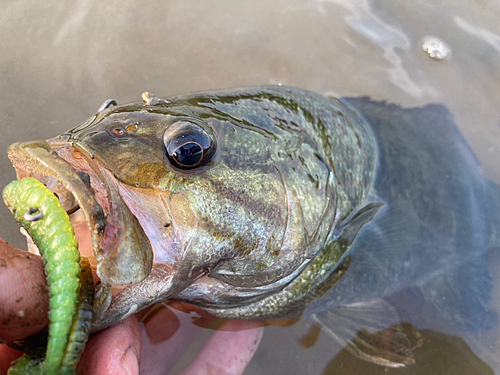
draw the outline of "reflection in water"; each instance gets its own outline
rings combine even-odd
[[[300,346],[305,349],[308,349],[314,346],[318,340],[321,330],[321,326],[318,324],[313,324],[310,329],[309,332],[300,339]]]
[[[376,355],[377,350],[385,344],[390,337],[403,331],[407,332],[411,331],[418,332],[420,338],[419,342],[412,350],[415,361],[413,365],[402,368],[389,368],[362,360],[352,354],[350,349],[346,347],[335,356],[327,365],[323,371],[323,375],[359,374],[383,374],[387,375],[396,374],[427,374],[454,375],[458,374],[479,375],[494,374],[491,368],[474,354],[470,348],[462,339],[431,330],[424,330],[418,331],[409,324],[403,323],[401,325],[393,326],[386,330],[371,335],[361,331],[355,339],[373,343],[374,355]]]
[[[399,323],[372,334],[364,329],[358,331],[356,336],[327,363],[323,367],[312,365],[314,358],[314,348],[318,345],[324,345],[325,334],[319,324],[312,324],[308,330],[294,340],[301,348],[298,362],[302,365],[294,367],[293,349],[288,360],[293,365],[281,367],[275,373],[282,374],[300,374],[305,373],[329,375],[338,374],[412,374],[416,375],[433,374],[470,374],[487,375],[495,372],[476,355],[465,341],[458,337],[433,330],[418,330],[409,323]],[[259,341],[254,341],[252,327],[237,325],[220,324],[221,320],[209,316],[193,306],[187,304],[172,302],[172,309],[166,305],[159,304],[139,315],[143,329],[144,345],[142,355],[143,364],[140,369],[147,374],[177,373],[196,361],[197,356],[209,347],[211,338],[215,330],[229,330],[228,335],[239,335],[245,339],[249,337],[256,346]],[[245,351],[237,350],[230,353],[245,358]],[[406,366],[392,367],[388,359],[396,363],[406,363]],[[296,329],[300,324],[296,326],[279,327],[279,329]],[[284,348],[292,342],[279,342]],[[300,361],[311,361],[310,366]],[[254,373],[250,370],[244,373]],[[206,329],[200,328],[205,324]],[[276,358],[278,362],[282,359]]]
[[[422,345],[422,337],[420,333],[410,325],[402,323],[393,325],[387,329],[379,332],[375,334],[371,334],[365,329],[359,331],[357,335],[345,348],[358,357],[382,366],[398,368],[402,368],[416,363],[413,353],[414,350]]]
[[[161,304],[157,304],[142,314],[140,321],[143,325],[145,333],[152,345],[156,345],[168,340],[180,329],[180,321],[174,313],[168,308]]]

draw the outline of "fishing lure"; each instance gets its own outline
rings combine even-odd
[[[3,199],[18,223],[25,228],[37,246],[43,259],[49,290],[49,335],[44,361],[33,361],[25,355],[10,369],[9,374],[24,373],[39,373],[44,374],[73,373],[88,336],[92,318],[93,282],[88,259],[82,259],[82,270],[80,264],[80,255],[76,238],[67,213],[61,206],[56,196],[40,182],[33,178],[25,178],[11,183],[4,189]]]
[[[80,262],[81,269],[80,280],[81,285],[78,303],[76,307],[76,313],[73,319],[73,324],[70,333],[69,340],[62,359],[60,371],[61,374],[73,374],[79,361],[89,335],[92,323],[93,316],[94,286],[92,273],[89,260],[83,257]]]

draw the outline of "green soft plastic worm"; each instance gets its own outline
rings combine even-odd
[[[79,301],[76,310],[76,314],[73,320],[73,324],[69,339],[58,374],[64,375],[69,374],[74,374],[89,335],[93,314],[94,287],[91,267],[87,258],[82,258],[80,264],[82,271],[80,277],[81,284]],[[9,369],[8,375],[46,375],[47,373],[44,368],[43,358],[32,358],[25,354]],[[14,349],[23,350],[21,346]]]
[[[92,323],[93,314],[94,288],[92,271],[88,258],[82,258],[80,262],[81,268],[81,273],[80,278],[81,284],[79,301],[76,310],[76,314],[73,320],[73,325],[70,334],[69,340],[62,360],[60,374],[73,374],[75,370],[88,338]]]
[[[41,373],[52,374],[59,373],[63,365],[71,364],[70,355],[67,351],[79,299],[80,285],[80,255],[76,238],[67,213],[61,206],[56,196],[40,182],[33,178],[26,178],[11,182],[4,190],[3,199],[15,218],[27,231],[37,246],[42,256],[45,267],[49,289],[49,335],[45,359],[41,366]]]

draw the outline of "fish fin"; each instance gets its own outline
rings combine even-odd
[[[412,352],[422,344],[421,334],[414,327],[406,323],[400,323],[400,318],[395,308],[387,301],[378,298],[370,301],[343,306],[333,310],[314,314],[311,318],[313,322],[320,326],[322,332],[340,344],[353,355],[359,358],[385,367],[400,368],[416,363]]]
[[[346,246],[351,245],[357,235],[362,227],[373,219],[378,212],[383,206],[384,204],[380,202],[372,202],[364,206],[350,215],[335,229],[333,233],[333,237],[339,240]]]

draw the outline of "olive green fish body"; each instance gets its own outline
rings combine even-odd
[[[341,232],[350,218],[367,204],[377,165],[377,147],[371,127],[362,117],[341,101],[329,99],[314,93],[286,87],[257,87],[199,93],[175,97],[165,100],[112,107],[101,112],[88,121],[49,143],[55,153],[89,178],[89,186],[105,213],[108,224],[104,230],[108,249],[97,255],[105,260],[107,252],[120,254],[119,233],[145,232],[154,252],[154,265],[150,275],[113,298],[111,306],[93,329],[99,329],[161,299],[174,298],[195,302],[208,308],[216,308],[221,316],[260,318],[299,313],[294,302],[303,292],[320,286],[335,270],[350,239],[339,247],[328,246]],[[273,295],[281,307],[271,314],[245,308],[252,301]],[[325,268],[324,277],[310,278],[302,274],[321,259],[329,260],[313,267]],[[113,271],[126,281],[130,262],[114,262]],[[118,215],[129,210],[138,222],[129,224],[123,222]],[[104,281],[112,278],[106,269],[98,264],[97,273]],[[343,248],[333,256],[317,257],[323,250]],[[139,252],[143,240],[132,240]],[[309,300],[302,296],[302,306]]]
[[[346,305],[363,303],[378,298],[390,296],[402,291],[403,295],[414,295],[443,317],[448,324],[465,331],[487,329],[498,321],[498,316],[489,306],[493,291],[492,276],[495,271],[489,268],[488,254],[496,253],[500,245],[499,226],[500,188],[485,177],[478,160],[454,123],[451,114],[444,106],[431,104],[421,108],[402,108],[396,105],[373,101],[367,98],[354,98],[347,101],[363,114],[373,129],[378,147],[378,168],[368,200],[376,200],[385,204],[375,218],[366,225],[349,250],[351,262],[345,276],[319,300],[308,305],[306,314],[331,311]],[[419,318],[411,315],[405,321]]]
[[[275,319],[307,315],[322,325],[327,333],[340,338],[352,337],[360,329],[379,330],[386,321],[394,318],[394,309],[387,301],[403,290],[411,290],[455,327],[490,327],[497,317],[486,305],[491,293],[488,265],[483,255],[499,244],[499,189],[481,175],[479,164],[443,106],[433,105],[410,109],[362,98],[347,100],[330,99],[308,91],[285,87],[266,86],[195,93],[160,99],[145,92],[143,102],[111,107],[108,101],[96,115],[64,134],[51,140],[16,143],[8,151],[19,177],[34,176],[70,202],[77,201],[88,223],[99,275],[106,291],[114,284],[122,287],[116,295],[101,293],[102,301],[97,302],[93,330],[103,329],[150,305],[168,298],[191,302],[220,317],[242,319]],[[388,365],[399,367],[414,361],[405,355]],[[382,353],[377,363],[389,364],[394,353]],[[65,359],[80,352],[79,344],[65,353]],[[47,273],[57,268],[47,260]],[[334,311],[341,308],[341,324]],[[356,322],[342,311],[352,312]]]
[[[498,199],[478,173],[467,173],[478,165],[447,113],[438,106],[410,110],[362,99],[346,102],[295,88],[264,86],[181,95],[162,100],[145,93],[143,102],[105,108],[85,122],[47,143],[14,144],[9,151],[19,175],[35,175],[48,183],[56,176],[80,203],[93,237],[98,276],[107,283],[125,286],[103,309],[92,329],[100,330],[158,301],[173,298],[197,304],[220,317],[263,319],[300,315],[306,306],[323,309],[385,296],[412,285],[421,285],[441,271],[476,257],[475,252],[466,253],[469,245],[490,232],[491,213],[482,220],[473,205]],[[48,171],[37,164],[36,146],[51,153],[43,159],[44,166],[56,158],[60,164]],[[97,226],[91,220],[94,216],[107,219]],[[69,181],[67,169],[80,176]],[[86,206],[89,196],[98,203]],[[321,301],[310,303],[322,295]]]

